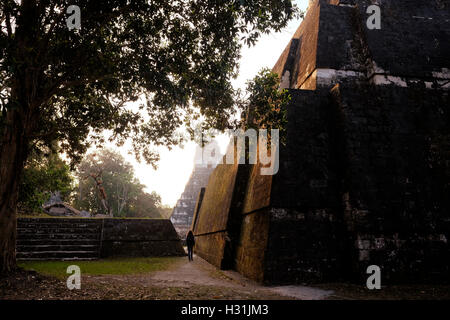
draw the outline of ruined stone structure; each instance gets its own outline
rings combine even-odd
[[[54,216],[85,216],[86,214],[90,215],[88,212],[84,211],[81,212],[68,204],[62,201],[61,197],[60,192],[57,191],[52,193],[48,201],[42,205],[43,211],[49,215]]]
[[[162,219],[130,219],[108,218],[104,219],[78,218],[17,218],[17,238],[16,257],[20,260],[91,260],[100,258],[115,257],[181,256],[185,255],[180,241],[170,220]]]
[[[450,45],[450,6],[448,1],[378,0],[381,10],[381,29],[368,30],[366,8],[375,1],[353,0],[316,0],[311,3],[305,18],[273,69],[282,79],[282,87],[289,89],[292,99],[287,109],[287,131],[286,144],[280,146],[280,169],[273,177],[260,175],[261,165],[218,165],[211,175],[206,190],[198,203],[193,225],[196,242],[196,253],[211,263],[224,269],[233,268],[248,277],[264,283],[296,283],[367,279],[366,269],[370,264],[381,267],[382,281],[433,281],[446,282],[450,280]]]
[[[185,239],[186,236],[191,226],[197,199],[199,193],[202,188],[206,187],[210,175],[216,164],[208,163],[203,164],[201,160],[201,149],[197,148],[196,154],[194,159],[195,165],[190,177],[181,196],[173,210],[172,214],[170,218],[177,232],[181,239]]]

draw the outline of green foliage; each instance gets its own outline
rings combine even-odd
[[[261,34],[266,34],[273,30],[280,31],[298,12],[291,0],[225,0],[221,1],[201,0],[171,1],[87,0],[74,2],[69,0],[23,1],[6,0],[0,3],[0,100],[0,129],[5,125],[21,124],[31,147],[41,142],[48,145],[58,140],[63,150],[75,163],[80,160],[92,141],[101,145],[104,139],[101,133],[105,128],[112,133],[111,139],[121,145],[125,139],[132,138],[133,148],[138,159],[143,158],[152,164],[159,158],[152,145],[171,145],[181,142],[173,133],[190,119],[203,115],[208,125],[220,129],[230,126],[229,120],[234,113],[234,94],[230,80],[236,76],[242,41],[251,46]],[[74,3],[81,8],[81,30],[67,29],[65,10]],[[139,111],[130,107],[129,102],[140,103]],[[14,110],[15,116],[8,116]]]
[[[240,107],[243,112],[244,124],[247,129],[250,128],[256,129],[263,128],[268,129],[270,134],[270,129],[279,129],[281,141],[284,142],[286,133],[286,128],[287,120],[286,116],[287,112],[287,105],[291,98],[287,89],[279,90],[280,80],[277,74],[268,69],[262,69],[255,78],[247,82],[247,97],[240,102]]]
[[[51,153],[46,156],[38,154],[34,154],[29,158],[22,177],[19,192],[19,211],[30,213],[41,212],[42,204],[49,199],[51,192],[60,191],[62,198],[68,201],[73,188],[73,179],[71,175],[69,166],[55,153]]]
[[[162,218],[167,219],[169,219],[173,211],[173,207],[165,205],[160,207],[159,206],[159,210]]]
[[[93,213],[105,213],[101,202],[101,198],[95,180],[90,176],[91,172],[96,174],[101,171],[102,186],[105,190],[107,197],[107,201],[115,217],[142,217],[161,218],[160,212],[158,207],[161,205],[161,198],[156,192],[148,193],[144,191],[145,186],[141,184],[135,176],[132,165],[126,162],[122,156],[117,152],[109,149],[103,149],[98,152],[87,155],[77,168],[76,175],[78,182],[77,194],[75,196],[74,204],[78,209],[89,211]]]

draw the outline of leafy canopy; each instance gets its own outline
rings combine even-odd
[[[59,191],[62,197],[65,201],[69,201],[73,188],[73,178],[70,173],[70,167],[59,157],[57,153],[52,152],[45,156],[34,153],[29,157],[22,176],[19,191],[18,207],[20,212],[27,213],[36,213],[41,212],[42,206],[49,198],[52,192]]]
[[[245,128],[262,129],[266,129],[270,132],[271,129],[278,129],[280,134],[281,142],[284,143],[286,136],[287,114],[287,106],[292,98],[286,89],[280,90],[280,79],[277,74],[266,68],[264,68],[252,79],[248,81],[246,91],[248,95],[241,98],[239,105],[243,113],[243,120]]]
[[[85,0],[75,1],[81,10],[81,30],[69,30],[65,23],[67,7],[75,3],[70,0],[3,0],[0,5],[0,126],[9,125],[7,113],[14,110],[18,113],[14,119],[25,126],[24,132],[31,145],[51,145],[54,140],[60,141],[61,148],[76,162],[89,147],[89,135],[98,143],[102,143],[102,132],[105,128],[112,133],[111,137],[120,145],[131,136],[135,154],[151,163],[159,158],[150,145],[171,145],[179,142],[173,133],[183,125],[189,125],[202,114],[208,126],[222,129],[230,126],[230,119],[234,112],[234,94],[230,81],[237,74],[240,51],[243,42],[252,46],[261,34],[282,29],[298,10],[289,0],[104,0]],[[140,107],[133,109],[127,102],[139,102]]]
[[[160,208],[162,202],[160,197],[156,192],[148,193],[144,191],[145,186],[136,178],[131,164],[125,161],[123,157],[117,152],[107,149],[102,149],[97,152],[86,155],[77,167],[76,176],[78,183],[77,191],[74,197],[74,206],[81,210],[85,210],[95,214],[98,213],[105,213],[101,200],[96,182],[90,175],[92,174],[96,175],[100,174],[102,185],[106,193],[107,198],[107,202],[115,217],[142,217],[161,218]]]

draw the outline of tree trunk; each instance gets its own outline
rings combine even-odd
[[[28,142],[25,132],[25,122],[17,110],[11,110],[7,112],[0,143],[0,274],[12,271],[16,268],[16,259],[15,255],[16,239],[16,214],[19,184],[25,160],[26,160],[28,148]]]
[[[0,130],[0,274],[12,271],[16,268],[15,248],[16,244],[16,214],[20,179],[22,174],[24,165],[28,155],[30,139],[29,138],[38,122],[39,113],[38,108],[45,99],[40,96],[40,82],[43,77],[43,69],[39,68],[38,54],[36,50],[39,39],[38,29],[39,17],[38,7],[35,0],[22,0],[14,34],[14,41],[7,49],[18,63],[13,64],[13,73],[6,112],[2,118]]]

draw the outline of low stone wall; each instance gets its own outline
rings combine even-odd
[[[170,220],[154,219],[119,219],[107,218],[103,219],[83,218],[18,218],[17,229],[17,258],[24,260],[90,260],[100,258],[117,257],[180,256],[185,255],[181,242]]]
[[[153,220],[145,219],[104,219],[103,225],[102,238],[100,253],[100,257],[123,256],[169,256],[184,255],[185,253],[182,247],[181,242],[170,220],[157,219]]]

